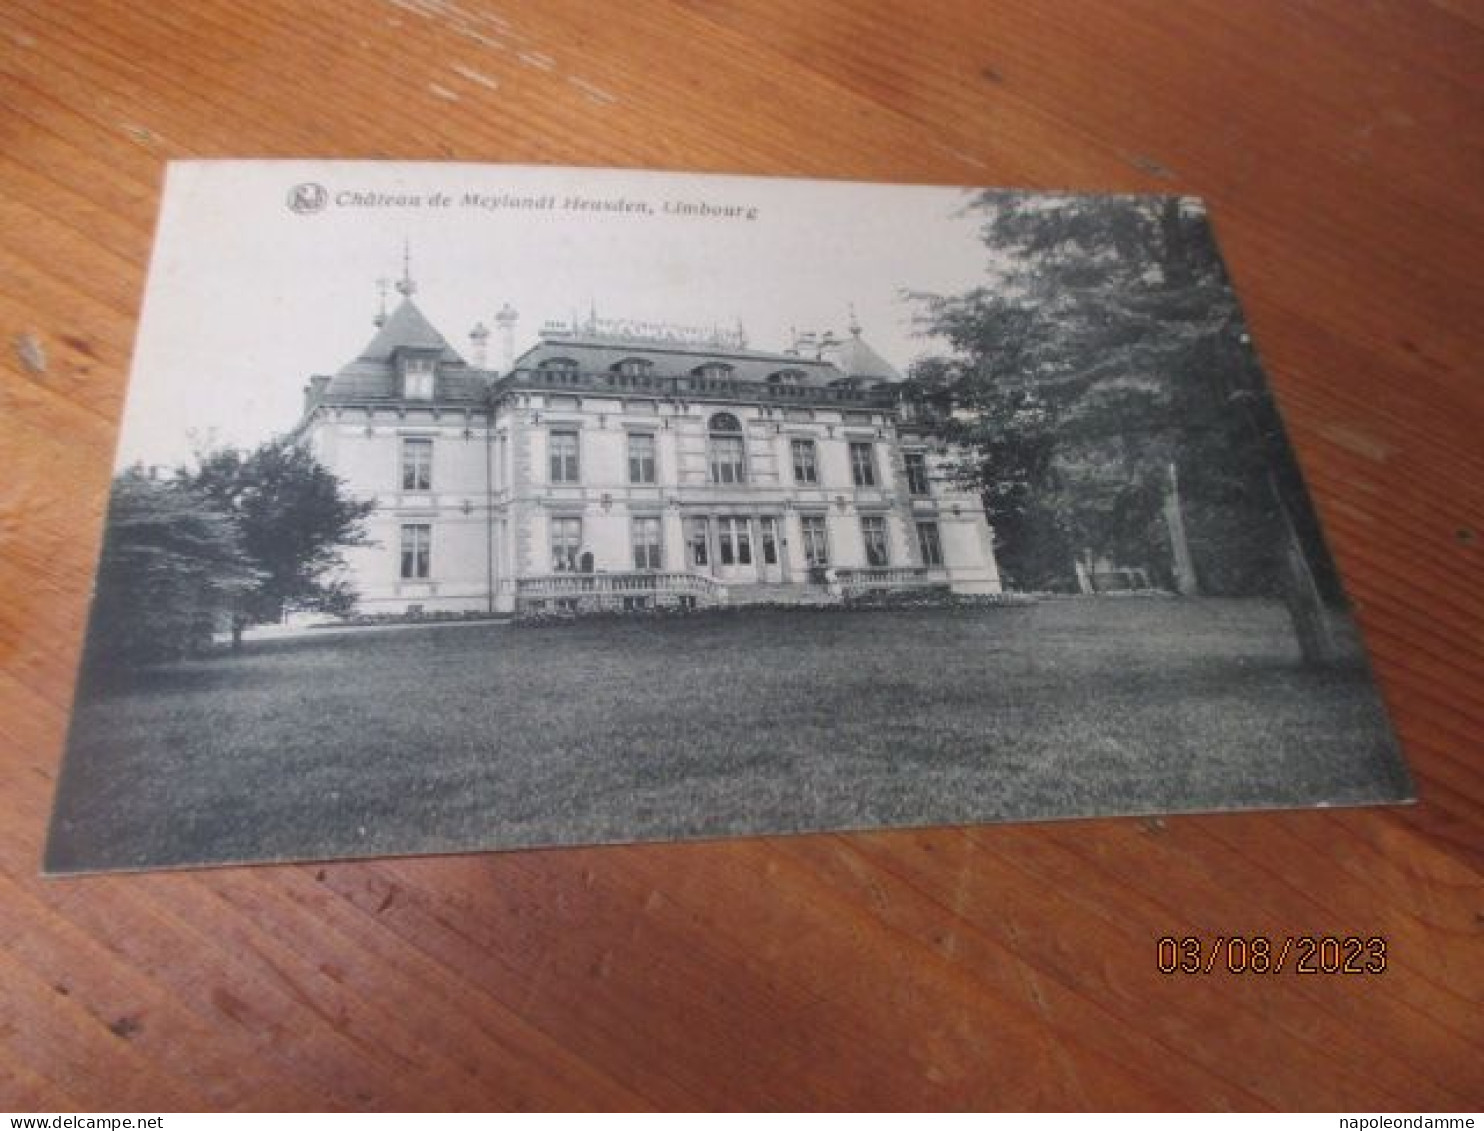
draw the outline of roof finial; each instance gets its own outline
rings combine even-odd
[[[401,278],[396,284],[397,291],[405,297],[409,297],[416,292],[416,285],[411,276],[410,267],[410,241],[404,239],[403,273]]]
[[[857,317],[855,308],[853,302],[848,304],[849,318],[848,328],[853,337],[860,337],[862,332],[862,328]]]
[[[379,296],[379,310],[372,320],[374,325],[379,328],[384,325],[387,319],[387,294],[391,284],[387,278],[383,277],[375,281]]]

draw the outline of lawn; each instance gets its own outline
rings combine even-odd
[[[47,864],[57,870],[455,850],[469,848],[1285,804],[1354,803],[1405,797],[1409,786],[1364,671],[1303,669],[1280,606],[1258,601],[1124,599],[970,609],[747,611],[533,625],[474,624],[252,642],[241,656],[183,663],[80,694]]]

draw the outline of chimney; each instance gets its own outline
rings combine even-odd
[[[501,357],[501,368],[507,372],[512,368],[515,354],[514,347],[514,330],[519,317],[517,312],[507,301],[493,319],[500,335]]]
[[[827,331],[820,337],[818,354],[818,358],[841,368],[841,343],[832,331]]]
[[[490,331],[481,321],[470,331],[469,336],[471,343],[471,352],[476,368],[483,369],[487,368],[487,345],[490,335]]]

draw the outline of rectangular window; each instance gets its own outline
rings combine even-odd
[[[432,490],[432,468],[433,440],[428,438],[405,438],[402,443],[401,486],[403,491],[414,491],[423,492]]]
[[[400,535],[400,577],[405,580],[427,580],[430,576],[431,552],[431,524],[406,524],[401,526]]]
[[[918,522],[917,527],[918,540],[923,564],[930,567],[941,567],[943,563],[943,555],[939,528],[936,522]]]
[[[806,564],[810,567],[824,567],[829,565],[829,547],[825,519],[821,516],[805,516],[800,519]]]
[[[925,454],[920,452],[910,452],[905,454],[905,465],[909,491],[913,495],[926,495],[930,493]]]
[[[569,518],[558,517],[550,520],[552,562],[552,572],[576,572],[579,565],[579,555],[582,537],[582,519],[573,517]]]
[[[574,431],[554,431],[549,434],[550,477],[551,483],[579,483],[579,434]]]
[[[850,447],[850,454],[854,484],[859,487],[870,487],[876,485],[876,478],[872,442],[851,442]]]
[[[631,538],[634,566],[635,570],[658,570],[662,568],[661,545],[661,523],[658,517],[639,517],[631,520]]]
[[[711,441],[711,479],[713,483],[726,484],[745,482],[745,456],[744,443],[741,437],[712,436]]]
[[[431,400],[434,392],[435,362],[430,358],[406,357],[403,363],[404,393],[407,399]]]
[[[871,567],[883,567],[888,565],[888,551],[886,525],[885,519],[881,517],[862,517],[861,526],[867,563]]]
[[[791,442],[794,479],[796,483],[818,484],[818,475],[815,442],[810,439],[795,439]]]
[[[709,563],[709,550],[708,521],[704,518],[694,518],[689,521],[688,541],[690,549],[690,556],[691,564],[698,567],[706,567]]]
[[[656,482],[655,439],[654,435],[643,433],[631,433],[628,438],[629,474],[630,482],[636,484],[652,484]]]
[[[750,528],[750,519],[725,517],[718,519],[718,544],[720,565],[752,565],[752,552]]]
[[[778,564],[777,525],[777,519],[770,517],[760,519],[760,537],[763,559],[763,563],[770,566]]]

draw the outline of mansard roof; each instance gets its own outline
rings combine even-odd
[[[335,403],[396,402],[402,399],[400,380],[395,371],[389,368],[384,373],[350,372],[344,370],[329,378],[314,378],[311,385],[317,389],[317,401]],[[456,365],[439,364],[436,371],[434,402],[451,403],[477,405],[483,402],[489,391],[489,375],[483,371],[472,369],[460,362]],[[321,381],[325,382],[322,388],[314,384]]]
[[[781,352],[744,348],[735,341],[672,341],[599,334],[589,328],[544,332],[540,341],[514,361],[513,372],[539,370],[544,363],[563,361],[585,374],[601,374],[619,369],[624,361],[643,360],[651,366],[640,380],[708,378],[707,367],[724,367],[726,381],[770,386],[779,396],[812,389],[830,390],[829,395],[862,396],[861,390],[901,382],[902,374],[861,338],[858,326],[852,325],[850,337],[840,340],[827,338],[807,348]],[[308,404],[396,402],[403,396],[398,356],[412,351],[435,362],[435,403],[473,405],[485,400],[497,374],[468,366],[404,291],[405,298],[379,325],[378,330],[357,357],[330,376],[311,379]]]
[[[825,353],[849,378],[898,382],[904,379],[902,373],[864,341],[858,332],[852,334]]]
[[[563,359],[575,360],[583,372],[604,372],[626,360],[641,359],[652,363],[654,377],[684,377],[707,365],[725,365],[731,368],[730,376],[739,381],[765,382],[771,377],[786,371],[802,373],[799,384],[824,387],[849,376],[829,361],[786,353],[741,349],[722,345],[641,342],[579,334],[547,336],[515,361],[516,370],[540,368],[543,363]]]
[[[469,367],[409,297],[404,299],[386,319],[359,355],[340,369],[323,387],[318,396],[324,401],[355,402],[399,399],[401,390],[396,361],[398,351],[416,351],[424,356],[435,355],[435,400],[442,402],[480,402],[488,391],[488,374]]]
[[[372,365],[391,365],[398,350],[438,351],[439,361],[462,362],[461,358],[422,313],[411,298],[405,298],[387,318],[357,358],[342,369],[341,373],[359,366],[364,369]]]

